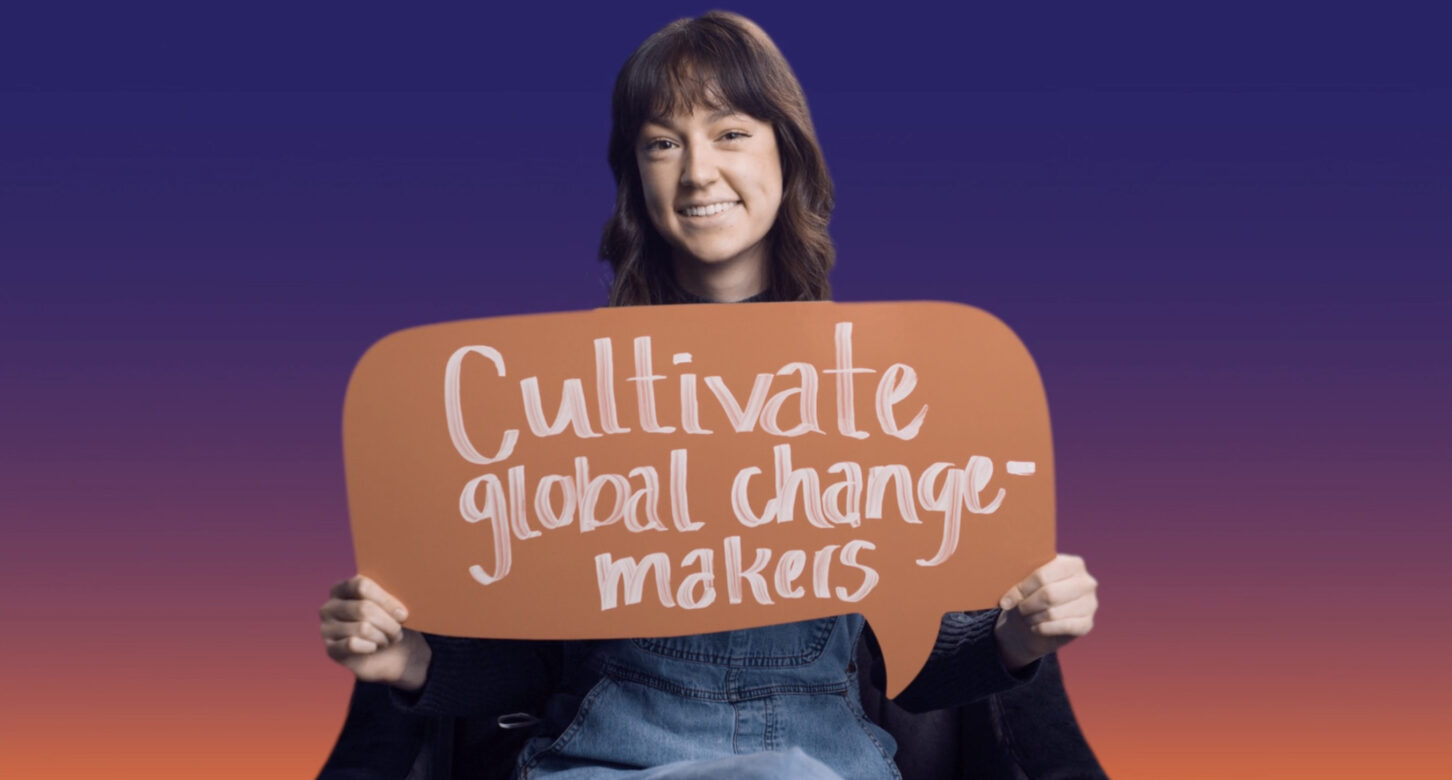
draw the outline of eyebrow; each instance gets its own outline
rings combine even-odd
[[[733,108],[725,107],[714,112],[707,118],[707,123],[711,124],[733,115],[740,114],[745,115]],[[646,124],[656,124],[672,130],[679,130],[668,118],[656,116],[647,120]]]

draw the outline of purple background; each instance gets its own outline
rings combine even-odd
[[[1446,766],[1448,672],[1445,484],[1452,394],[1452,70],[1444,28],[1422,7],[1100,4],[956,10],[899,3],[867,12],[787,10],[738,3],[772,35],[803,81],[836,186],[837,300],[945,299],[974,304],[1005,319],[1039,360],[1059,444],[1061,549],[1083,554],[1104,585],[1100,627],[1064,656],[1082,722],[1114,777],[1349,776]],[[82,728],[116,743],[101,767],[188,777],[204,758],[159,754],[146,741],[191,728],[199,744],[254,745],[237,776],[308,774],[321,762],[341,720],[348,679],[322,656],[313,615],[330,583],[351,573],[339,443],[341,397],[352,364],[377,337],[417,323],[601,305],[608,277],[594,252],[614,191],[604,156],[610,86],[619,64],[650,31],[704,7],[650,4],[445,11],[397,7],[172,5],[11,11],[0,23],[0,583],[6,639],[0,675],[16,702],[0,718],[10,768],[37,777],[88,774],[86,759],[48,751]]]

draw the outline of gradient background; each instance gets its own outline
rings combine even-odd
[[[772,33],[804,83],[837,188],[838,300],[951,299],[989,309],[1014,327],[1039,360],[1057,430],[1061,549],[1084,555],[1103,584],[1097,629],[1063,654],[1069,686],[1086,733],[1114,778],[1433,776],[1452,762],[1446,500],[1452,389],[1452,68],[1442,27],[1423,9],[1377,4],[1358,10],[1254,4],[1032,4],[951,11],[897,2],[866,15],[735,4]],[[315,614],[330,584],[352,573],[339,443],[341,399],[351,366],[373,340],[405,326],[472,317],[593,307],[604,300],[606,275],[594,251],[614,191],[604,159],[610,82],[629,51],[664,22],[711,6],[618,3],[579,11],[538,3],[502,10],[369,9],[355,4],[92,8],[57,5],[0,19],[0,541],[0,775],[8,777],[307,778],[320,767],[341,724],[351,678],[323,655]]]

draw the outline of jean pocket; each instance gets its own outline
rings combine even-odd
[[[539,737],[531,740],[520,755],[517,764],[519,778],[528,778],[531,771],[537,768],[540,762],[563,752],[574,738],[586,727],[591,711],[599,706],[605,695],[616,688],[616,682],[608,676],[603,676],[590,689],[582,699],[574,717],[562,732],[552,740],[547,737]]]
[[[849,717],[855,722],[867,739],[876,749],[891,777],[899,780],[903,777],[895,761],[897,746],[896,740],[889,733],[866,718],[859,706],[855,706],[848,695],[836,697],[839,703],[847,712]]]

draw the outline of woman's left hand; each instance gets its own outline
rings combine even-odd
[[[1001,659],[1009,670],[1018,670],[1090,631],[1097,608],[1097,582],[1088,572],[1083,559],[1077,556],[1059,554],[1055,559],[1036,570],[1002,597],[999,605],[1002,610],[994,629]]]

